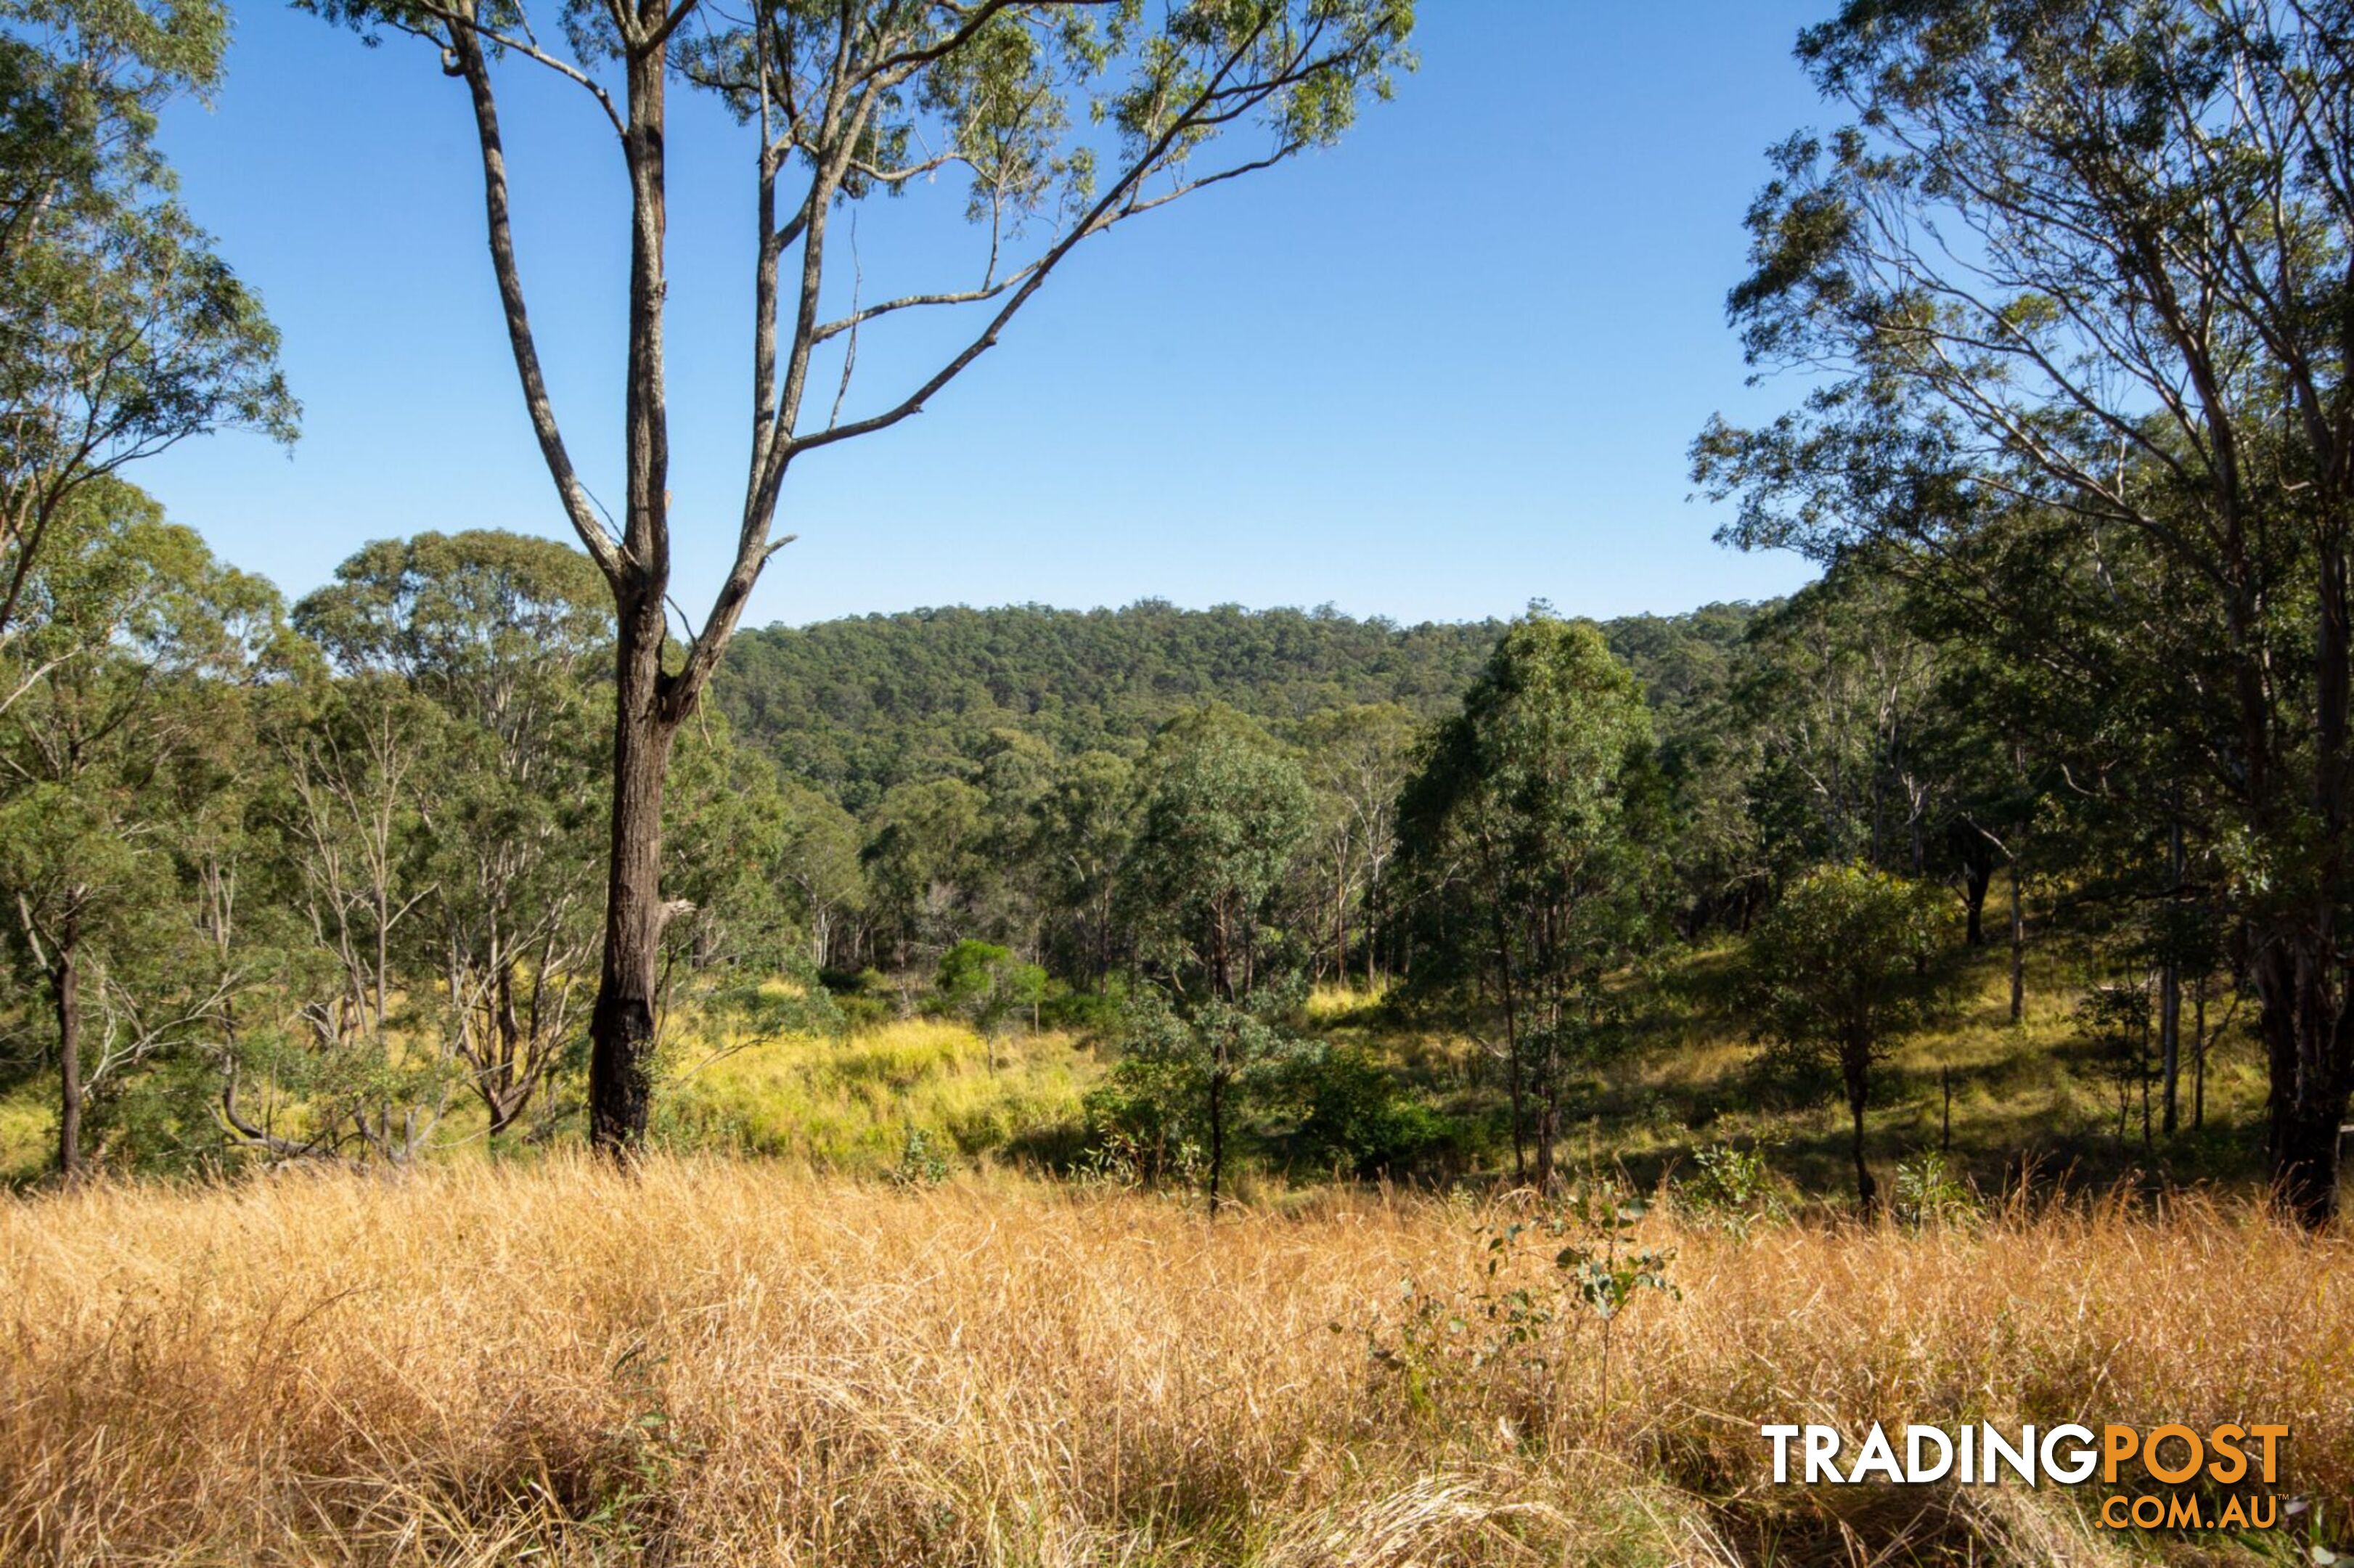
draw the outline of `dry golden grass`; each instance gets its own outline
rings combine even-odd
[[[1876,1550],[1987,1561],[2109,1561],[2121,1550],[2056,1494],[1993,1488],[1907,1511],[1887,1492],[1826,1500],[1759,1487],[1762,1420],[2285,1420],[2295,1486],[2342,1508],[2354,1495],[2354,1304],[2348,1241],[2292,1235],[2250,1210],[2188,1203],[2162,1219],[2108,1208],[1931,1233],[1772,1225],[1745,1241],[1661,1215],[1644,1221],[1644,1245],[1673,1246],[1678,1298],[1648,1294],[1617,1321],[1607,1408],[1598,1397],[1598,1327],[1571,1313],[1545,1373],[1435,1357],[1409,1378],[1366,1351],[1397,1349],[1402,1277],[1436,1300],[1474,1284],[1492,1213],[1469,1204],[1328,1193],[1217,1221],[1162,1199],[994,1180],[919,1192],[819,1181],[767,1165],[656,1160],[631,1175],[563,1160],[537,1167],[461,1166],[393,1180],[306,1174],[195,1191],[127,1185],[0,1201],[0,1561],[52,1563],[1209,1563],[1378,1565],[1870,1560]]]

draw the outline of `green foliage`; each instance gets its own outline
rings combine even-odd
[[[2354,108],[2344,5],[2218,7],[2169,0],[2126,6],[1959,0],[1934,6],[1851,5],[1803,36],[1798,55],[1843,124],[1786,141],[1748,217],[1752,262],[1729,307],[1760,372],[1803,367],[1809,386],[1801,405],[1760,429],[1712,424],[1694,445],[1695,473],[1712,494],[1738,503],[1727,539],[1744,547],[1792,548],[1879,577],[2001,692],[1976,726],[2036,810],[1976,824],[2016,874],[2044,811],[2065,818],[2076,864],[2118,895],[2185,900],[2200,883],[2239,925],[2270,1045],[2272,1149],[2279,1191],[2309,1224],[2334,1210],[2339,1135],[2354,1085],[2342,919],[2354,896],[2354,739],[2339,717],[2353,658],[2339,609],[2354,545],[2354,427],[2341,325],[2354,299],[2354,147],[2330,131]]]
[[[376,933],[389,944],[377,986],[409,997],[406,1022],[429,1036],[482,1102],[493,1133],[504,1131],[529,1109],[570,1044],[584,1007],[598,928],[610,701],[594,679],[612,637],[603,583],[581,553],[546,540],[487,530],[371,542],[337,567],[334,582],[297,604],[293,620],[344,676],[284,737],[293,773],[290,842],[305,846],[307,874],[329,879],[320,925],[366,947]],[[349,1021],[336,1024],[339,1049],[355,1045]],[[438,1094],[441,1074],[414,1078]],[[349,869],[364,863],[376,870],[355,881]]]
[[[1154,600],[1119,609],[1079,612],[1036,607],[932,609],[746,631],[715,683],[715,696],[749,742],[772,749],[790,773],[831,792],[853,811],[866,811],[894,785],[972,769],[992,732],[1013,729],[1038,736],[1060,758],[1095,756],[1094,776],[1139,756],[1152,736],[1177,715],[1214,701],[1268,724],[1358,704],[1395,703],[1420,719],[1436,718],[1453,705],[1501,631],[1495,621],[1399,627],[1318,610],[1184,610]],[[1118,792],[1094,786],[1093,800]]]
[[[478,528],[450,535],[433,532],[369,543],[336,567],[334,583],[307,596],[295,609],[296,622],[344,672],[390,673],[412,682],[446,705],[481,715],[485,724],[509,735],[532,722],[534,706],[578,697],[561,688],[594,675],[612,640],[612,617],[604,586],[589,558],[576,548],[529,535]]]
[[[838,871],[822,858],[839,842],[822,843],[836,829],[823,805],[785,787],[768,760],[738,746],[724,719],[702,715],[678,737],[664,793],[663,887],[676,910],[663,935],[673,962],[699,971],[723,966],[755,975],[800,974],[821,962],[809,934],[838,910],[839,889],[828,881]]]
[[[117,481],[85,487],[53,522],[40,573],[27,579],[16,633],[0,651],[0,895],[13,917],[10,936],[27,978],[46,995],[51,1028],[27,1031],[61,1075],[60,1168],[71,1175],[81,1161],[84,1110],[99,1115],[143,1063],[199,1047],[217,1033],[234,995],[251,982],[252,969],[220,895],[218,852],[233,830],[207,798],[233,795],[247,758],[234,751],[246,703],[239,686],[285,651],[279,601],[266,582],[218,566],[193,532],[165,524],[153,502]]]
[[[1938,900],[1931,890],[1872,869],[1849,865],[1820,868],[1799,879],[1761,925],[1749,951],[1745,1000],[1755,1029],[1781,1064],[1803,1069],[1828,1065],[1839,1075],[1850,1115],[1859,1203],[1870,1212],[1877,1187],[1864,1159],[1864,1114],[1870,1100],[1872,1068],[1888,1058],[1903,1033],[1925,1020],[1939,989],[1930,963],[1935,954]]]
[[[892,1184],[903,1186],[933,1186],[944,1181],[950,1172],[948,1158],[935,1145],[928,1129],[911,1127],[907,1131],[898,1161],[886,1174]]]
[[[1492,1384],[1509,1402],[1514,1416],[1532,1432],[1551,1428],[1561,1404],[1561,1378],[1582,1326],[1596,1329],[1596,1373],[1602,1411],[1608,1411],[1611,1330],[1617,1319],[1644,1295],[1681,1296],[1669,1277],[1673,1251],[1638,1245],[1646,1206],[1606,1184],[1583,1187],[1564,1199],[1548,1200],[1522,1217],[1481,1224],[1482,1262],[1474,1281],[1429,1289],[1411,1279],[1402,1282],[1393,1339],[1369,1330],[1369,1348],[1376,1362],[1401,1375],[1409,1400],[1426,1409],[1444,1393]]]
[[[1136,840],[1119,873],[1124,906],[1150,962],[1167,975],[1179,995],[1230,1002],[1250,992],[1271,955],[1267,952],[1267,906],[1310,832],[1312,803],[1303,774],[1256,726],[1230,710],[1211,707],[1172,722],[1156,739],[1142,766],[1145,786]]]
[[[1298,1159],[1312,1171],[1338,1171],[1361,1179],[1407,1176],[1426,1158],[1454,1144],[1459,1136],[1447,1118],[1422,1100],[1389,1069],[1361,1047],[1344,1044],[1301,1054],[1282,1091],[1299,1107],[1300,1119],[1288,1141]]]
[[[1921,1022],[1935,995],[1928,966],[1937,948],[1938,902],[1931,890],[1865,866],[1838,865],[1809,872],[1788,889],[1757,931],[1748,954],[1747,1005],[1758,1033],[1791,1059],[1883,1060],[1903,1031]]]
[[[2121,1144],[2126,1139],[2137,1094],[2147,1114],[2152,1066],[2153,998],[2144,985],[2129,981],[2123,983],[2094,984],[2087,988],[2073,1010],[2077,1035],[2090,1047],[2115,1096],[2116,1113],[2115,1134]]]
[[[849,1020],[831,992],[817,983],[805,964],[785,980],[764,980],[721,987],[700,1000],[705,1021],[754,1044],[793,1035],[839,1039],[848,1033]]]
[[[191,436],[238,426],[292,440],[297,410],[276,366],[277,336],[259,306],[175,199],[173,174],[153,143],[158,114],[169,103],[215,86],[227,35],[227,14],[208,0],[154,5],[131,0],[10,0],[0,7],[0,424],[11,433],[0,449],[0,630],[16,620],[36,561],[86,488]]]
[[[995,1035],[1021,1013],[1036,1012],[1044,1002],[1047,975],[1040,966],[1020,962],[1004,948],[968,939],[958,943],[943,956],[935,982],[936,993],[944,1006],[966,1018],[985,1038]]]
[[[1322,612],[1181,611],[1151,603],[1086,615],[1032,607],[930,611],[748,633],[719,676],[718,695],[746,745],[771,746],[790,774],[794,821],[823,825],[801,837],[782,867],[822,964],[931,967],[954,941],[970,938],[1017,950],[1078,991],[1097,991],[1134,963],[1141,933],[1120,885],[1152,779],[1140,769],[1153,736],[1209,701],[1259,721],[1267,741],[1295,756],[1310,788],[1310,828],[1286,871],[1273,921],[1324,977],[1355,967],[1370,979],[1402,959],[1403,899],[1393,876],[1398,798],[1424,720],[1443,715],[1497,641],[1496,623],[1401,629]],[[1755,828],[1745,825],[1746,748],[1720,767],[1717,740],[1744,733],[1730,697],[1747,608],[1714,607],[1689,617],[1634,618],[1604,629],[1645,680],[1663,736],[1658,788],[1695,920],[1717,920],[1755,896]],[[1708,824],[1687,833],[1685,800],[1707,802]]]
[[[1105,1082],[1087,1090],[1082,1106],[1087,1138],[1076,1167],[1081,1177],[1124,1186],[1155,1186],[1169,1182],[1190,1189],[1201,1179],[1208,1157],[1195,1135],[1200,1118],[1194,1087],[1175,1062],[1132,1054],[1120,1060]]]
[[[1469,1009],[1500,1029],[1513,1081],[1516,1164],[1521,1145],[1523,1090],[1534,1099],[1535,1180],[1548,1186],[1572,1075],[1606,1050],[1615,1007],[1607,981],[1657,938],[1654,885],[1664,840],[1665,799],[1652,761],[1652,726],[1635,677],[1592,625],[1562,621],[1538,609],[1510,630],[1465,698],[1462,715],[1437,727],[1401,802],[1400,859],[1419,915],[1418,945],[1427,950],[1414,981],[1422,996],[1459,1015]]]
[[[1932,1150],[1898,1163],[1893,1182],[1893,1213],[1899,1223],[1917,1228],[1941,1224],[1967,1223],[1980,1213],[1978,1196],[1941,1151]]]
[[[1727,1143],[1707,1145],[1694,1152],[1694,1173],[1678,1184],[1675,1196],[1679,1207],[1734,1235],[1746,1236],[1755,1224],[1780,1217],[1786,1211],[1762,1147],[1743,1150]]]

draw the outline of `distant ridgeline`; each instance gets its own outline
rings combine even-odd
[[[1500,620],[1400,624],[1318,609],[1183,609],[1148,599],[1119,609],[1069,610],[1041,606],[928,609],[748,631],[731,649],[714,691],[740,738],[770,750],[790,771],[861,811],[896,784],[966,772],[996,731],[1021,731],[1067,755],[1096,747],[1130,753],[1173,715],[1215,701],[1253,715],[1276,732],[1326,709],[1394,703],[1427,720],[1450,712],[1504,630]],[[1635,668],[1664,717],[1720,687],[1729,658],[1761,607],[1733,603],[1669,617],[1636,616],[1602,623],[1613,649]]]

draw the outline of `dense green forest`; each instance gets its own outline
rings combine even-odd
[[[1281,734],[1335,709],[1390,705],[1425,722],[1451,712],[1504,631],[1502,621],[1400,625],[1320,609],[1182,609],[1158,600],[1115,609],[1064,610],[1040,606],[939,609],[749,631],[739,640],[714,690],[739,737],[773,754],[788,773],[819,787],[852,810],[864,810],[893,787],[941,776],[971,778],[1009,733],[1031,736],[1064,758],[1092,750],[1140,754],[1155,732],[1181,712],[1214,703],[1232,707]],[[1655,705],[1676,714],[1722,697],[1740,641],[1757,607],[1725,604],[1670,617],[1635,616],[1602,623],[1613,651],[1633,665]]]
[[[1318,610],[1184,609],[1149,600],[1117,610],[1067,611],[1036,605],[981,610],[958,607],[748,631],[738,640],[715,686],[715,698],[740,733],[854,810],[864,810],[893,786],[945,775],[969,775],[990,748],[992,731],[1020,732],[1067,757],[1092,749],[1138,752],[1160,726],[1183,710],[1215,701],[1277,726],[1353,705],[1394,704],[1425,719],[1453,705],[1500,633],[1500,623],[1426,624],[1406,628]]]

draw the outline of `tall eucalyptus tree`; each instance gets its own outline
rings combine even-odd
[[[706,687],[765,566],[784,542],[773,530],[786,473],[809,454],[901,424],[984,355],[1079,245],[1133,217],[1333,141],[1405,61],[1412,0],[1183,0],[1150,13],[1137,0],[762,0],[726,11],[699,0],[573,0],[545,16],[521,0],[305,0],[333,20],[420,36],[464,86],[480,150],[491,260],[526,409],[565,513],[608,582],[617,610],[614,786],[603,963],[591,1026],[592,1139],[609,1150],[634,1145],[645,1128],[661,930],[675,911],[660,888],[662,796],[672,741]],[[744,165],[751,215],[749,458],[728,570],[701,619],[667,660],[672,545],[665,321],[669,91],[679,80],[716,93],[752,134]],[[581,90],[592,133],[610,136],[627,176],[629,249],[622,517],[610,526],[581,480],[545,378],[514,234],[499,89],[505,66],[544,69]],[[858,298],[839,221],[864,201],[927,190],[941,174],[979,231],[970,271],[881,300]],[[853,407],[859,335],[890,318],[946,312],[968,318],[931,368],[871,403]]]
[[[1663,830],[1650,720],[1638,680],[1594,626],[1534,612],[1511,628],[1455,716],[1435,729],[1401,797],[1399,863],[1420,908],[1416,989],[1500,1015],[1510,1091],[1515,1172],[1550,1189],[1570,1071],[1600,1050],[1611,1005],[1608,978],[1642,952],[1656,932],[1653,891]]]

